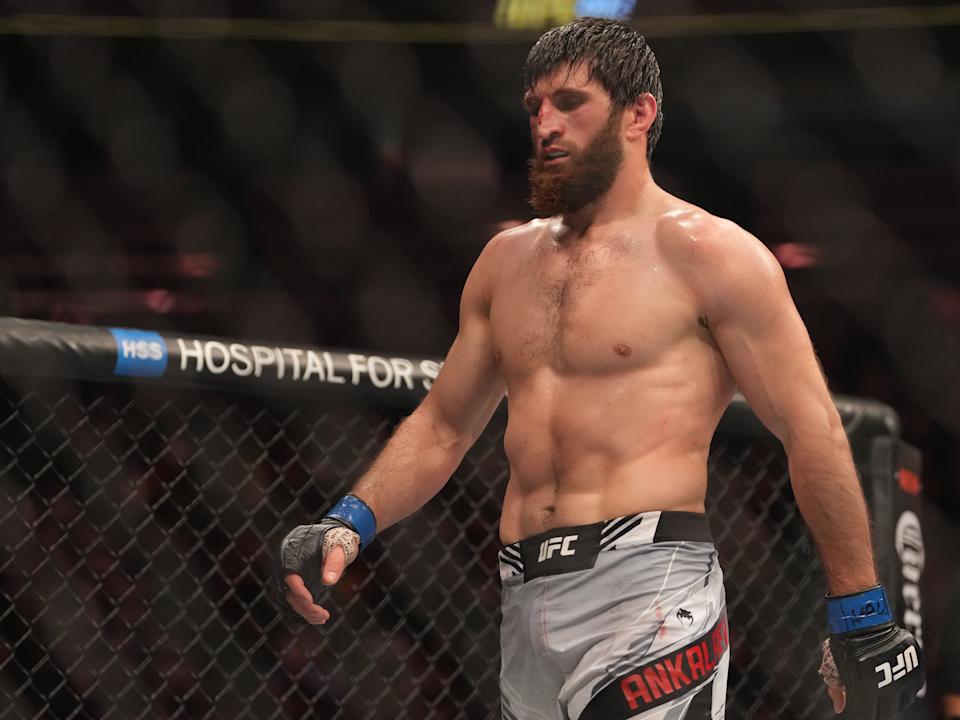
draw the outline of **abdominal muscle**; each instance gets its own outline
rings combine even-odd
[[[652,368],[599,376],[566,376],[546,367],[516,382],[508,383],[509,419],[504,443],[511,470],[500,525],[501,542],[510,543],[554,528],[594,523],[619,516],[654,510],[703,511],[707,482],[706,467],[711,437],[722,412],[732,396],[733,383],[693,382],[690,377]]]

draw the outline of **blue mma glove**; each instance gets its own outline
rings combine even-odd
[[[841,717],[853,720],[886,720],[895,718],[909,706],[925,683],[925,659],[919,644],[911,634],[894,623],[883,587],[878,586],[860,593],[827,598],[830,639],[824,642],[821,674],[825,683],[835,687],[842,685],[846,687],[846,705]]]

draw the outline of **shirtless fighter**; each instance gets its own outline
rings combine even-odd
[[[855,718],[893,718],[910,703],[923,682],[923,657],[913,637],[895,625],[875,572],[867,513],[847,440],[808,337],[777,262],[759,241],[741,228],[672,196],[655,184],[648,164],[663,122],[659,67],[645,39],[623,23],[586,18],[546,32],[527,56],[525,97],[534,149],[530,167],[533,207],[541,218],[495,236],[481,253],[463,289],[459,332],[439,376],[419,408],[402,423],[371,467],[319,523],[294,529],[281,545],[284,598],[305,621],[322,625],[331,615],[316,600],[376,534],[418,509],[444,485],[508,391],[509,417],[504,443],[511,470],[500,523],[502,596],[502,714],[508,720],[722,719],[729,654],[722,577],[704,514],[708,448],[719,419],[738,385],[757,415],[785,446],[795,497],[819,549],[829,586],[825,675],[836,710]]]

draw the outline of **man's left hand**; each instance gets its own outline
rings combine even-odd
[[[912,634],[893,623],[882,588],[875,588],[861,594],[828,600],[832,634],[829,640],[824,642],[820,673],[827,686],[836,713],[855,720],[889,720],[895,718],[911,704],[925,683],[925,659],[921,648]]]

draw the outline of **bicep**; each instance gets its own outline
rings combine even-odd
[[[721,266],[716,280],[710,284],[705,310],[709,326],[731,374],[751,407],[765,425],[788,447],[796,434],[821,431],[835,426],[837,418],[835,409],[808,333],[791,297],[782,271],[773,256],[757,242],[757,247],[748,247],[739,264]]]
[[[431,413],[450,430],[465,438],[471,443],[480,434],[503,397],[505,390],[494,359],[489,337],[489,328],[479,324],[473,327],[461,325],[460,332],[451,347],[439,374],[422,406],[423,410]]]
[[[465,285],[461,301],[458,333],[449,351],[439,374],[419,410],[431,415],[433,419],[458,436],[472,443],[483,429],[504,396],[505,388],[495,357],[489,315],[489,259],[481,255]]]

